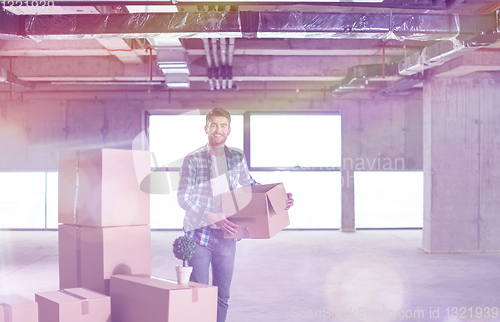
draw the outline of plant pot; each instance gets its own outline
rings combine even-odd
[[[188,284],[193,267],[188,266],[186,267],[178,265],[177,267],[176,265],[176,269],[178,284]]]

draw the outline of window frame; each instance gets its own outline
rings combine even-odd
[[[291,111],[246,111],[243,113],[233,113],[230,115],[243,115],[243,151],[248,167],[249,171],[305,171],[303,172],[311,171],[315,172],[328,171],[341,171],[341,167],[253,167],[251,163],[251,157],[250,138],[251,134],[250,123],[250,119],[251,115],[331,115],[340,116],[340,112],[336,111],[293,112]],[[150,125],[150,117],[156,115],[169,115],[174,116],[186,111],[184,110],[156,110],[152,111],[145,111],[145,129],[146,139],[149,147],[150,137],[149,129]],[[151,171],[180,171],[180,167],[152,167]],[[210,111],[206,108],[206,112]]]
[[[271,112],[247,112],[243,114],[244,118],[244,147],[243,151],[248,165],[249,171],[298,171],[309,172],[307,171],[320,172],[341,171],[341,167],[253,167],[251,163],[251,145],[250,140],[251,132],[250,128],[251,126],[250,117],[253,115],[320,115],[331,115],[340,116],[340,112],[292,112],[288,111],[286,112],[275,111]]]

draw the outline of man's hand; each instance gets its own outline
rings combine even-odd
[[[233,215],[232,213],[217,213],[209,212],[207,218],[209,221],[213,223],[225,232],[232,235],[237,233],[237,232],[236,228],[239,226],[237,224],[233,223],[227,219],[229,217]]]
[[[285,209],[286,210],[290,209],[294,204],[294,199],[292,197],[292,193],[287,193],[288,198],[286,203],[287,205]]]
[[[229,234],[232,235],[236,234],[237,232],[236,227],[237,229],[238,225],[232,222],[227,219],[225,219],[215,223],[220,229]]]

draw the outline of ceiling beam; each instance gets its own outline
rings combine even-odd
[[[295,56],[370,56],[377,55],[382,56],[383,47],[385,46],[385,56],[401,56],[408,55],[424,47],[425,42],[419,42],[420,46],[412,45],[396,45],[384,44],[381,40],[373,39],[366,40],[344,39],[272,39],[265,40],[252,39],[237,39],[234,55]],[[0,56],[109,56],[115,53],[106,49],[123,49],[127,53],[132,53],[136,56],[145,56],[150,54],[146,51],[136,47],[134,51],[128,52],[132,47],[120,38],[105,39],[77,39],[70,41],[58,39],[48,39],[36,42],[27,40],[5,40],[0,43]],[[184,42],[188,55],[205,56],[202,40],[198,39],[190,39]],[[113,39],[120,39],[120,44],[112,46],[108,43]],[[155,55],[155,49],[152,54]]]
[[[431,75],[437,77],[460,77],[471,73],[485,71],[500,71],[500,52],[476,51],[472,53],[467,53],[431,70]]]
[[[318,56],[236,56],[233,62],[233,79],[249,81],[298,81],[336,81],[344,77],[350,67],[362,64],[367,64],[380,62],[380,57]],[[137,64],[124,64],[114,57],[101,57],[17,57],[12,59],[14,69],[19,77],[25,80],[35,81],[75,81],[79,80],[94,81],[128,80],[141,81],[149,79],[149,67],[147,63]],[[207,76],[206,60],[203,56],[190,61],[190,67],[191,76],[196,80],[205,80]],[[163,74],[155,67],[153,74],[154,80],[164,80]],[[0,61],[0,63],[6,64],[6,61]]]

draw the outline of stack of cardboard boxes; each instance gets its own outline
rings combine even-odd
[[[148,175],[150,170],[149,151],[107,149],[88,149],[90,150],[61,151],[59,155],[59,264],[60,290],[36,294],[36,300],[39,305],[39,321],[76,321],[109,322],[111,318],[110,287],[110,276],[116,274],[151,274],[151,258],[150,207],[149,194],[141,191],[138,180]]]
[[[198,321],[215,322],[217,311],[217,287],[194,283],[182,285],[174,281],[151,276],[151,253],[150,204],[149,193],[140,190],[141,184],[150,172],[150,155],[148,151],[105,149],[90,149],[92,150],[62,151],[59,156],[59,264],[60,290],[35,294],[39,310],[39,322],[151,322],[158,321],[181,322]]]
[[[149,151],[106,149],[92,149],[75,151],[61,151],[59,157],[59,240],[59,272],[61,289],[83,287],[109,296],[109,282],[111,275],[122,274],[151,274],[150,195],[140,190],[138,179],[147,176],[150,170]]]

